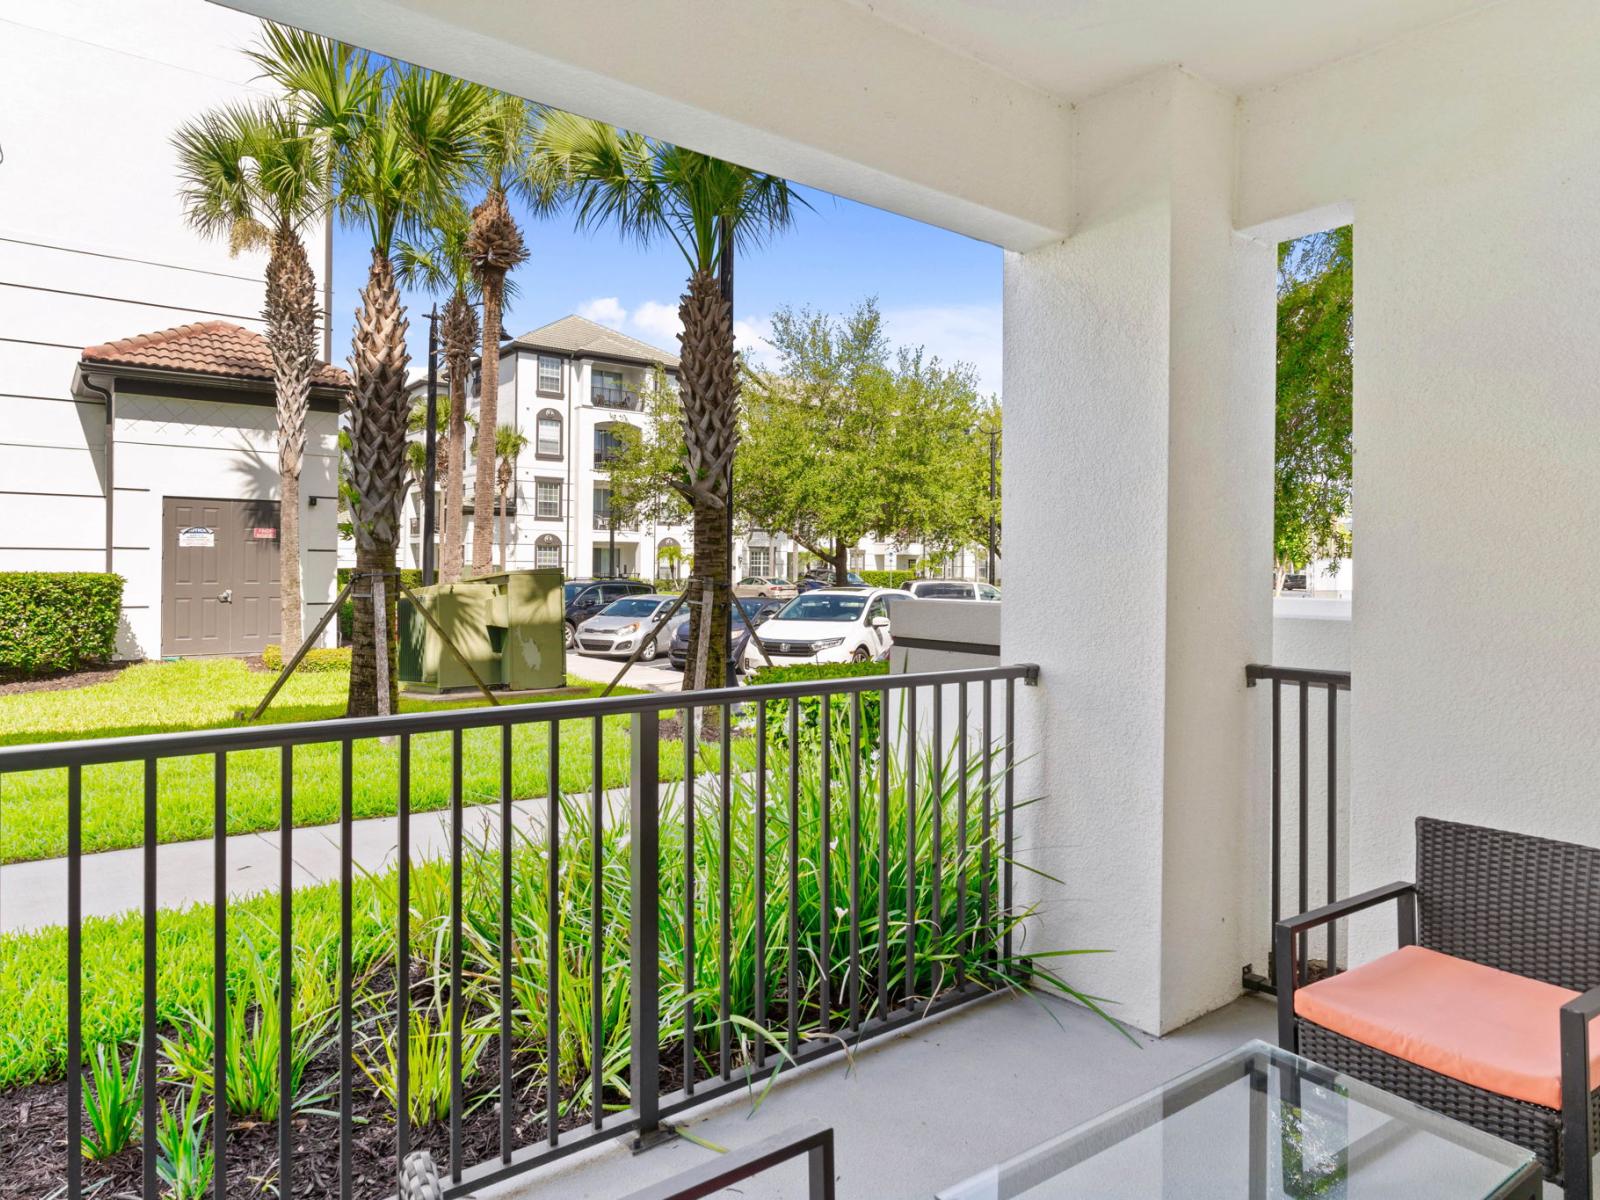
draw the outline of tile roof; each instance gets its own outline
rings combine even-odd
[[[205,321],[139,335],[85,348],[82,355],[85,362],[186,372],[239,379],[270,381],[273,377],[270,353],[264,336],[226,321]],[[346,371],[320,362],[313,376],[313,385],[327,387],[348,387],[350,380]]]
[[[561,353],[602,358],[612,358],[656,364],[671,369],[678,369],[679,357],[675,354],[651,345],[579,316],[570,315],[517,337],[511,344],[534,349],[552,350]]]

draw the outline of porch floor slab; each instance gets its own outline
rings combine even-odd
[[[731,1149],[769,1137],[807,1118],[819,1118],[835,1130],[838,1191],[841,1200],[930,1200],[935,1192],[1090,1118],[1252,1038],[1274,1038],[1274,1011],[1270,1000],[1248,996],[1159,1040],[1135,1033],[1133,1043],[1091,1013],[1058,1000],[997,996],[857,1050],[853,1064],[836,1055],[778,1083],[756,1110],[744,1095],[713,1103],[679,1126],[700,1140]],[[521,1181],[477,1193],[485,1200],[612,1200],[694,1166],[714,1152],[683,1138],[636,1156],[621,1142],[587,1153]],[[749,1200],[805,1200],[805,1166],[795,1161],[719,1194]]]

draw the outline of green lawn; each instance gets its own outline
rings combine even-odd
[[[87,688],[0,696],[0,745],[238,726],[235,711],[254,708],[272,679],[236,660],[193,660],[133,666],[111,681]],[[58,857],[66,851],[66,772],[26,772],[0,778],[0,863]],[[84,768],[83,845],[87,852],[133,847],[143,839],[142,766],[131,763]],[[162,759],[158,769],[157,838],[163,842],[209,837],[213,831],[213,768],[209,758]],[[276,828],[279,814],[279,751],[265,750],[229,754],[228,832],[236,834]],[[294,811],[296,825],[317,825],[338,820],[340,746],[335,742],[295,750]],[[354,813],[357,818],[391,815],[397,811],[398,744],[364,740],[354,745]],[[348,673],[333,671],[293,677],[262,721],[268,723],[325,719],[343,715]],[[426,734],[412,738],[412,807],[417,811],[439,809],[449,804],[449,734]],[[483,803],[499,798],[499,730],[475,730],[464,735],[463,790],[468,803]],[[548,742],[545,725],[516,727],[513,737],[513,790],[517,799],[542,794],[547,786]],[[591,787],[592,721],[564,722],[560,737],[560,776],[563,789],[577,791]],[[607,718],[604,739],[604,777],[607,787],[624,785],[628,772],[627,717]],[[403,701],[404,712],[469,707],[482,701]],[[663,778],[681,778],[681,756],[662,754]],[[599,694],[600,684],[578,690],[524,702]]]

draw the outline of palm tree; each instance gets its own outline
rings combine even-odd
[[[404,286],[420,286],[447,296],[439,324],[449,395],[448,424],[438,445],[438,454],[445,464],[444,493],[440,525],[440,580],[454,583],[461,578],[464,562],[465,529],[464,498],[468,383],[479,340],[478,319],[472,297],[478,286],[465,248],[472,220],[459,196],[451,196],[442,209],[430,216],[426,241],[402,241],[399,257],[399,278]]]
[[[498,498],[500,545],[500,571],[507,570],[509,539],[507,535],[506,521],[510,495],[515,481],[516,461],[528,445],[527,437],[513,426],[501,426],[496,429],[493,448],[496,465],[496,491]]]
[[[507,274],[529,257],[522,235],[509,207],[510,191],[527,192],[530,115],[528,103],[519,98],[499,93],[489,95],[484,112],[484,134],[480,170],[487,190],[484,199],[473,209],[466,249],[482,294],[483,309],[479,413],[480,426],[487,429],[498,429],[499,351]],[[491,515],[484,505],[474,504],[473,572],[484,574],[490,567],[493,532]],[[488,496],[496,478],[496,444],[484,438],[479,445],[475,466],[475,496]]]
[[[265,247],[268,257],[265,275],[265,335],[272,358],[276,405],[280,505],[281,637],[287,651],[300,647],[303,635],[303,600],[300,543],[300,479],[312,377],[315,371],[317,327],[316,284],[302,236],[305,226],[324,211],[326,160],[318,141],[293,109],[273,99],[252,105],[234,104],[208,112],[181,127],[173,138],[178,155],[182,203],[188,223],[204,236],[226,238],[234,252],[246,247]]]
[[[357,314],[351,358],[352,390],[347,418],[350,448],[344,465],[353,494],[352,514],[357,548],[357,569],[372,578],[372,603],[356,604],[348,711],[353,717],[394,711],[397,703],[394,594],[387,581],[394,577],[406,468],[407,374],[406,323],[393,258],[398,239],[417,230],[464,181],[475,163],[482,117],[482,88],[392,61],[376,66],[365,53],[301,31],[270,25],[256,61],[283,87],[330,148],[334,204],[346,223],[365,229],[371,242],[369,272]],[[382,655],[375,612],[381,603],[384,614]]]
[[[732,585],[728,538],[731,528],[731,467],[737,443],[739,375],[734,345],[732,292],[736,249],[753,246],[793,223],[794,204],[803,203],[785,180],[571,114],[550,110],[540,112],[533,143],[532,192],[542,208],[570,203],[580,229],[611,225],[643,247],[666,237],[682,252],[691,272],[680,305],[682,355],[679,376],[686,451],[681,474],[673,483],[693,506],[694,560],[700,577],[714,582],[712,605],[693,609],[691,636],[710,646],[727,646]],[[723,652],[690,655],[684,687],[704,686],[694,674],[699,661],[721,661]]]

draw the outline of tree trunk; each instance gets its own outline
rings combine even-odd
[[[448,440],[443,506],[446,519],[442,525],[441,567],[440,578],[445,582],[457,582],[461,577],[465,560],[466,524],[464,510],[464,485],[466,446],[467,383],[471,368],[471,359],[479,340],[479,328],[475,311],[459,289],[445,306],[442,327],[449,384],[449,409]]]
[[[499,494],[499,565],[502,573],[506,572],[508,563],[507,550],[507,519],[508,497],[506,491],[501,490]]]
[[[487,574],[493,566],[494,528],[494,501],[496,477],[496,434],[498,427],[498,337],[501,319],[501,285],[503,277],[492,279],[486,276],[483,283],[483,306],[484,312],[480,374],[481,386],[479,406],[475,471],[472,571],[475,575]]]
[[[374,253],[357,320],[351,359],[352,387],[347,420],[348,442],[346,474],[355,494],[351,513],[355,529],[358,569],[394,572],[406,466],[408,399],[405,387],[408,358],[405,341],[407,329],[390,259]],[[398,697],[393,596],[396,590],[391,577],[387,589],[388,695],[380,698],[377,662],[377,626],[372,615],[369,584],[358,589],[369,599],[356,602],[347,716],[365,716],[396,709]]]
[[[714,585],[710,612],[698,607],[691,619],[691,646],[699,647],[696,638],[709,638],[707,659],[718,686],[723,682],[722,669],[728,658],[732,567],[728,550],[729,519],[728,490],[731,463],[736,449],[739,388],[730,303],[723,297],[717,276],[708,271],[696,271],[679,306],[683,325],[680,382],[686,451],[685,474],[693,511],[694,575]],[[705,686],[706,680],[694,681],[688,670],[685,687]]]
[[[847,586],[849,582],[848,575],[848,562],[847,547],[843,540],[835,538],[833,544],[833,553],[831,561],[835,574],[835,581],[837,586]]]
[[[280,569],[281,641],[287,656],[300,646],[303,638],[303,598],[300,544],[299,479],[304,449],[311,383],[316,364],[316,284],[303,243],[293,229],[280,227],[272,237],[266,276],[264,320],[274,373],[279,461],[280,522],[279,533]]]

